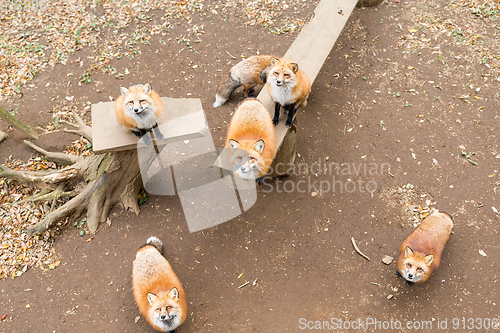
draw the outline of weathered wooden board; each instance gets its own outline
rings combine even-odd
[[[308,24],[303,28],[286,53],[283,57],[292,60],[298,64],[300,68],[304,71],[310,80],[312,85],[347,21],[357,3],[357,0],[322,0],[315,9],[314,16]],[[285,125],[286,115],[281,114],[279,124],[275,127],[276,135],[276,156],[280,150],[286,134],[289,130]],[[263,104],[270,113],[272,118],[274,115],[274,104],[266,89],[264,87],[257,97]],[[313,89],[311,94],[315,94]]]
[[[201,100],[192,98],[170,98],[162,97],[162,101],[164,106],[164,112],[162,117],[159,122],[159,128],[164,137],[164,143],[193,139],[206,135],[208,127],[202,107]],[[141,141],[132,133],[124,129],[117,121],[114,109],[115,102],[102,102],[91,106],[92,117],[92,127],[93,145],[94,153],[99,154],[108,152],[135,149],[140,145],[146,145]],[[154,140],[154,135],[151,134]]]
[[[314,16],[308,24],[303,28],[286,53],[283,58],[290,59],[297,63],[302,70],[306,73],[312,85],[347,21],[357,3],[357,0],[322,0],[315,9]],[[287,128],[285,125],[286,115],[281,114],[279,124],[275,127],[276,137],[276,149],[275,158],[271,167],[270,175],[273,177],[285,173],[286,165],[293,162],[295,158],[295,130]],[[274,115],[274,104],[265,86],[257,97],[269,112],[272,118]],[[220,157],[213,165],[221,166]],[[284,143],[288,147],[282,147]],[[313,89],[311,94],[315,94]],[[279,163],[278,168],[275,163]]]

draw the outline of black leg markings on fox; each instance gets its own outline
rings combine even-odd
[[[296,107],[296,103],[294,103],[287,106],[285,107],[288,108],[288,114],[287,119],[285,124],[288,128],[292,127],[293,119],[295,113],[297,108]]]
[[[274,127],[275,126],[278,124],[279,120],[280,111],[281,107],[279,103],[275,103],[275,110],[273,120]]]
[[[155,136],[158,140],[163,140],[164,138],[164,137],[159,128],[157,122],[153,127],[153,129]]]

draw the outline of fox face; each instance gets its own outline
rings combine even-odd
[[[181,323],[181,311],[179,303],[179,291],[174,287],[167,294],[163,293],[158,296],[150,292],[147,295],[147,299],[150,306],[149,314],[153,324],[165,332],[171,331],[177,328]]]
[[[151,110],[154,114],[155,110],[154,107],[154,103],[151,97],[151,87],[149,83],[148,83],[136,90],[134,85],[131,89],[123,87],[120,88],[121,93],[124,98],[124,108],[128,110],[130,113],[138,115],[146,111]]]
[[[233,172],[243,179],[248,180],[254,180],[259,177],[259,173],[262,168],[263,162],[262,154],[264,150],[265,144],[263,140],[261,139],[253,143],[246,141],[239,142],[230,138],[229,142],[232,154],[231,157],[231,164]]]
[[[285,86],[292,89],[295,85],[295,75],[299,69],[298,64],[286,61],[282,61],[276,57],[271,60],[271,68],[268,73],[267,80],[273,85],[278,87]]]
[[[430,266],[434,260],[434,255],[432,254],[423,256],[418,254],[415,254],[412,249],[408,246],[406,246],[405,251],[405,256],[402,267],[401,272],[402,276],[408,281],[414,283],[414,282],[425,281],[429,276],[431,272]]]

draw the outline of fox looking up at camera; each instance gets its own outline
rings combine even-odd
[[[126,129],[132,131],[138,138],[142,137],[153,128],[157,139],[163,140],[163,136],[158,129],[158,122],[163,113],[163,105],[160,97],[156,92],[151,89],[151,85],[148,83],[144,85],[139,84],[130,86],[129,88],[121,87],[121,95],[116,99],[115,106],[115,112],[118,122]],[[150,141],[148,136],[144,136],[144,140],[148,145]]]
[[[425,218],[420,225],[402,244],[400,248],[400,254],[397,262],[398,272],[398,276],[404,277],[407,284],[426,281],[434,270],[438,268],[441,260],[441,254],[450,236],[453,226],[453,222],[451,218],[448,214],[436,211]]]
[[[228,129],[226,141],[226,148],[230,148],[230,162],[233,172],[243,179],[250,180],[256,180],[260,183],[262,178],[268,171],[275,154],[275,130],[268,112],[259,100],[252,98],[248,98],[239,104],[232,118]]]
[[[268,71],[266,87],[275,105],[275,110],[272,124],[277,125],[279,121],[280,108],[284,107],[284,112],[289,114],[286,121],[286,127],[291,127],[296,110],[300,107],[305,107],[307,104],[307,99],[311,90],[310,82],[306,74],[299,68],[298,64],[287,59],[271,58],[271,67]]]
[[[266,84],[267,71],[271,64],[271,60],[274,56],[266,55],[255,55],[243,60],[231,68],[227,74],[223,76],[218,86],[216,95],[215,96],[216,100],[213,105],[214,107],[218,107],[224,104],[230,97],[233,92],[239,87],[243,85],[245,97],[251,97],[254,91],[254,87],[259,84]]]
[[[180,282],[169,263],[162,254],[163,243],[156,237],[150,237],[142,247],[137,252],[136,257],[133,263],[132,282],[133,292],[136,303],[141,313],[152,326],[157,330],[164,332],[170,332],[174,330],[185,321],[187,313],[187,306],[185,297],[185,293]]]

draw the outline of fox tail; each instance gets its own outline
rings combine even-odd
[[[238,88],[241,84],[240,80],[236,79],[232,76],[229,71],[222,79],[218,85],[217,92],[215,96],[216,100],[213,105],[213,107],[218,107],[224,104],[229,98],[234,91],[234,90]]]
[[[162,255],[163,249],[163,245],[162,241],[158,238],[154,236],[150,236],[152,237],[148,238],[145,245],[150,245],[154,246]]]

